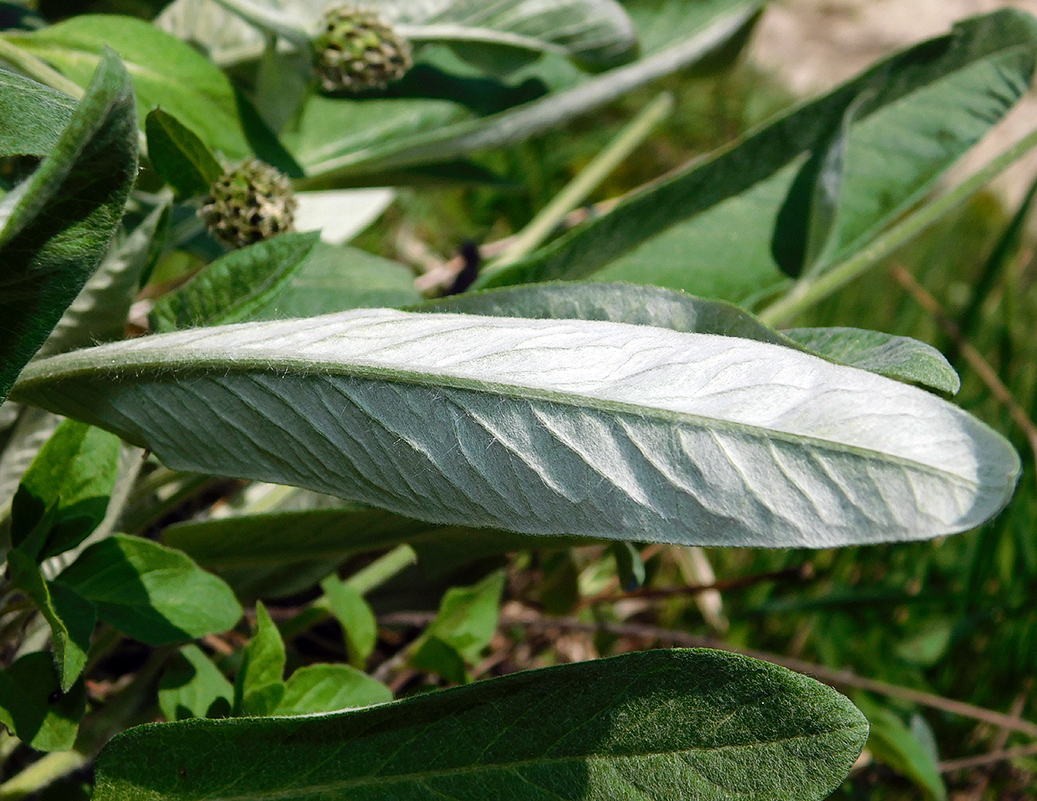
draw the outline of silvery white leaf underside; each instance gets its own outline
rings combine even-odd
[[[927,538],[970,529],[999,512],[1015,488],[1020,460],[1004,438],[953,405],[920,389],[786,348],[755,341],[610,322],[413,314],[376,308],[299,320],[196,329],[89,349],[37,362],[25,371],[13,397],[103,426],[153,451],[172,468],[289,484],[368,503],[428,521],[505,528],[535,534],[565,534],[703,545],[813,547]]]

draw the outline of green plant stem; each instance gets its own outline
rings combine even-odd
[[[89,761],[89,757],[76,750],[48,753],[4,783],[0,785],[0,797],[6,801],[19,801],[35,793],[59,779],[73,772],[84,765]]]
[[[345,583],[361,594],[365,594],[388,580],[417,561],[416,552],[408,545],[404,544],[395,548],[377,559],[345,580]],[[322,595],[289,620],[285,621],[279,628],[283,639],[288,640],[300,634],[315,625],[332,616],[331,605],[326,595]]]
[[[35,80],[67,94],[77,100],[81,100],[85,93],[83,89],[34,55],[17,46],[4,37],[0,36],[0,58]]]
[[[787,325],[802,313],[861,275],[966,201],[1002,172],[1037,146],[1037,130],[1033,130],[997,156],[950,191],[932,201],[875,239],[872,244],[817,278],[796,284],[789,293],[763,310],[758,316],[764,323],[774,326]]]
[[[278,11],[272,8],[255,5],[247,0],[215,0],[215,2],[226,10],[264,33],[277,35],[303,49],[310,47],[311,36],[304,26],[287,14]]]
[[[579,206],[652,132],[672,111],[674,101],[671,93],[665,92],[659,95],[619,132],[606,147],[595,156],[590,163],[545,206],[521,232],[514,237],[506,251],[486,266],[484,272],[488,274],[516,262],[534,250],[553,232],[569,213]]]

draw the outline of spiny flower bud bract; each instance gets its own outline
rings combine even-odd
[[[213,182],[208,196],[204,198],[199,214],[212,234],[227,245],[236,249],[292,230],[297,203],[288,178],[275,168],[256,159],[249,159],[226,171]]]
[[[383,89],[389,84],[400,79],[413,64],[410,43],[399,35],[374,12],[348,6],[331,7],[325,14],[323,31],[314,39],[315,61],[315,72],[323,90],[330,92],[346,91],[356,93],[372,89]]]

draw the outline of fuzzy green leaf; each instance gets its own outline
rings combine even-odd
[[[218,578],[204,571],[184,554],[145,539],[118,534],[88,547],[57,579],[94,604],[99,618],[127,635],[152,646],[186,640],[228,630],[241,618],[241,608],[227,585]]]
[[[956,394],[960,387],[960,378],[955,370],[941,353],[931,346],[910,338],[852,328],[836,327],[790,329],[782,332],[788,337],[809,350],[837,362],[902,380],[913,381],[952,394]]]
[[[844,697],[812,680],[770,664],[716,651],[646,651],[608,659],[530,671],[361,710],[316,717],[187,722],[139,727],[113,738],[98,758],[95,801],[225,801],[275,797],[288,801],[346,798],[358,800],[452,798],[463,801],[513,797],[597,801],[634,797],[662,801],[683,798],[723,801],[736,797],[765,801],[812,801],[826,797],[845,777],[867,738],[867,722]]]
[[[0,157],[21,155],[43,157],[49,154],[57,145],[62,133],[68,125],[75,111],[76,103],[72,98],[56,90],[16,74],[0,70]]]
[[[330,119],[315,118],[310,126],[314,135],[307,138],[305,117],[297,154],[307,171],[306,188],[317,189],[360,182],[363,175],[389,172],[424,164],[442,163],[466,157],[473,151],[513,144],[545,130],[550,130],[606,104],[643,85],[707,59],[732,40],[741,37],[756,21],[761,3],[747,0],[737,4],[721,3],[707,18],[699,18],[702,27],[684,40],[667,49],[630,64],[606,71],[562,91],[552,92],[543,97],[488,116],[457,120],[457,109],[442,102],[398,109],[365,109],[372,119],[359,129],[347,121],[340,139],[329,141],[326,133]],[[328,115],[365,114],[364,107],[347,106],[327,108]],[[385,128],[395,120],[400,134],[387,137]]]
[[[19,383],[16,399],[111,428],[177,469],[293,484],[435,522],[504,528],[530,533],[733,546],[818,547],[933,537],[974,527],[998,512],[1014,491],[1020,459],[1001,436],[957,408],[922,390],[780,346],[743,339],[600,321],[552,320],[362,310],[308,319],[196,329],[78,351],[32,364]]]
[[[950,34],[914,46],[883,61],[819,99],[806,103],[726,148],[628,196],[610,211],[519,262],[484,277],[477,286],[531,283],[560,278],[575,279],[595,274],[601,280],[629,280],[681,289],[696,294],[743,302],[786,281],[770,253],[775,221],[806,152],[823,147],[847,111],[859,98],[866,97],[850,133],[841,191],[838,238],[830,250],[833,263],[861,250],[890,222],[909,207],[1027,91],[1037,55],[1037,20],[1022,11],[1004,9],[958,23]]]
[[[85,96],[51,152],[18,191],[23,193],[0,231],[0,317],[3,333],[0,342],[0,402],[4,399],[25,363],[35,354],[103,258],[123,212],[125,202],[137,172],[137,136],[133,97],[127,72],[115,56],[108,51],[101,62]]]
[[[227,517],[172,525],[163,531],[164,542],[185,552],[208,569],[219,571],[301,563],[317,560],[341,561],[351,554],[390,548],[402,544],[411,545],[418,554],[420,567],[428,574],[431,565],[437,565],[443,570],[483,558],[530,548],[564,548],[588,543],[585,539],[574,537],[533,536],[502,530],[439,526],[385,511],[345,504],[340,508],[307,510]]]
[[[157,331],[166,331],[249,319],[256,311],[263,308],[290,286],[294,273],[301,268],[317,243],[318,233],[283,234],[233,251],[211,264],[186,284],[161,298],[154,306],[150,320]]]
[[[607,320],[668,328],[678,331],[740,337],[804,350],[837,363],[860,368],[901,380],[915,382],[954,394],[960,385],[959,378],[944,356],[930,346],[916,340],[877,332],[846,328],[801,329],[779,332],[767,326],[751,314],[730,303],[699,298],[664,288],[630,284],[589,282],[583,283],[550,282],[542,284],[469,292],[410,307],[411,311],[459,313],[551,319]]]
[[[127,16],[88,14],[76,16],[31,33],[7,33],[11,42],[52,64],[73,81],[84,87],[107,46],[119,55],[132,75],[140,119],[144,119],[153,108],[161,107],[198,135],[210,149],[229,159],[240,159],[252,154],[243,132],[232,87],[225,75],[211,62],[190,46],[145,21]]]

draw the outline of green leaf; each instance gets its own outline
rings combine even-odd
[[[184,645],[169,661],[158,688],[158,702],[164,716],[171,721],[190,718],[225,717],[230,713],[234,691],[233,686],[207,656],[195,644]]]
[[[930,751],[901,720],[897,715],[888,709],[862,697],[857,699],[857,704],[868,718],[871,728],[867,746],[874,758],[909,779],[922,790],[927,801],[947,801],[947,791],[937,763]]]
[[[37,354],[39,358],[123,337],[127,317],[140,286],[160,256],[164,245],[164,235],[169,225],[171,209],[167,203],[154,208],[124,239],[118,236],[100,265],[65,312]]]
[[[783,334],[809,350],[837,362],[905,381],[913,381],[952,394],[956,394],[960,387],[960,378],[955,370],[941,353],[931,346],[910,338],[852,328],[803,328],[785,330]]]
[[[415,119],[415,110],[400,107],[396,112],[366,108],[379,125],[368,124],[359,130],[351,125],[339,140],[327,140],[327,120],[317,117],[312,122],[313,137],[300,143],[297,153],[309,176],[302,184],[309,189],[329,188],[358,182],[363,174],[387,172],[423,164],[446,162],[469,156],[472,151],[505,146],[553,128],[612,101],[634,89],[708,58],[756,21],[760,2],[742,2],[734,9],[724,8],[701,22],[704,26],[689,38],[664,51],[622,67],[615,68],[571,87],[496,114],[448,123],[446,118],[437,125]],[[337,106],[338,114],[351,114],[358,103]],[[397,135],[391,135],[384,129],[395,119],[399,127]],[[410,127],[409,135],[403,135],[404,126]],[[396,100],[382,102],[398,104]]]
[[[591,68],[603,68],[630,60],[636,52],[636,32],[622,7],[613,0],[560,0],[547,4],[534,0],[523,0],[497,6],[471,0],[451,0],[436,5],[407,2],[389,2],[381,5],[393,15],[401,33],[416,42],[454,42],[457,54],[489,69],[496,63],[509,63],[510,51],[527,51],[534,55],[545,52],[559,52]]]
[[[483,801],[489,798],[546,798],[603,801],[615,799],[751,798],[757,801],[804,801],[824,798],[844,779],[867,737],[867,723],[848,701],[830,688],[776,666],[729,654],[700,650],[659,650],[526,672],[356,711],[302,719],[199,721],[143,726],[113,737],[98,759],[95,801],[147,798],[156,801],[276,797],[289,801],[308,801],[335,796],[354,799],[431,799],[446,796],[462,801]]]
[[[490,642],[496,630],[505,577],[504,571],[494,571],[473,586],[450,588],[444,596],[435,618],[415,646],[412,663],[418,669],[436,672],[455,683],[465,683],[467,679],[464,668],[466,664],[474,664]]]
[[[96,617],[90,603],[59,582],[46,582],[37,564],[30,556],[15,548],[8,555],[12,584],[23,591],[34,603],[47,621],[51,628],[54,651],[54,663],[59,675],[60,690],[67,692],[71,688],[85,666],[91,638],[96,622]]]
[[[0,317],[4,322],[4,336],[0,344],[0,402],[5,398],[20,370],[39,348],[104,257],[109,242],[116,229],[137,170],[137,136],[131,89],[126,71],[112,54],[105,55],[85,96],[54,148],[19,190],[23,193],[0,232],[0,260],[5,265],[0,283]]]
[[[116,535],[88,547],[57,579],[94,604],[99,618],[129,636],[149,645],[158,645],[191,639],[230,629],[240,618],[242,609],[225,583],[200,568],[186,555],[148,540],[122,535]]]
[[[287,687],[282,680],[286,657],[285,648],[279,632],[262,602],[256,602],[256,627],[254,635],[244,650],[244,656],[235,680],[233,715],[259,716],[270,715],[278,707]]]
[[[12,502],[12,543],[16,546],[22,545],[31,531],[49,510],[54,510],[51,526],[44,539],[28,555],[38,562],[73,548],[85,540],[104,518],[117,475],[120,439],[109,433],[73,420],[66,420],[59,426],[40,451],[23,477]]]
[[[171,468],[298,485],[435,522],[504,528],[535,534],[563,534],[705,545],[800,547],[917,539],[966,530],[996,514],[1013,494],[1020,459],[1002,437],[962,411],[925,391],[783,347],[747,340],[600,321],[548,320],[363,310],[315,318],[192,330],[105,345],[37,362],[26,369],[15,398],[113,429],[132,443],[150,448]]]
[[[826,141],[821,141],[796,175],[776,219],[772,243],[772,255],[782,272],[793,278],[815,275],[824,267],[825,261],[838,241],[840,211],[846,174],[846,161],[852,125],[861,107],[871,96],[866,93],[850,104]]]
[[[132,78],[140,118],[144,119],[153,108],[161,107],[200,137],[208,147],[229,159],[240,159],[252,154],[243,132],[231,83],[219,69],[189,45],[162,31],[148,22],[126,16],[89,14],[73,17],[31,33],[7,33],[9,41],[49,62],[77,84],[84,86],[97,64],[106,45],[115,51],[126,64]]]
[[[770,247],[775,220],[793,182],[802,154],[823,147],[834,127],[859,97],[869,97],[851,130],[842,185],[838,241],[830,252],[833,263],[863,249],[882,229],[911,205],[1023,95],[1032,76],[1037,48],[1037,21],[1023,12],[1005,9],[959,23],[950,34],[915,46],[880,63],[821,98],[805,104],[721,151],[625,198],[612,211],[567,234],[525,260],[483,277],[477,286],[530,283],[559,278],[575,279],[595,274],[602,280],[629,280],[682,289],[692,293],[742,302],[785,281],[773,260]]]
[[[279,716],[341,711],[345,709],[360,708],[392,701],[392,693],[388,687],[360,671],[347,665],[335,664],[319,664],[301,668],[295,671],[286,683],[284,693],[280,703],[272,714]]]
[[[148,157],[160,177],[175,190],[179,197],[192,197],[206,194],[215,180],[224,172],[222,167],[202,140],[173,116],[159,107],[147,114],[145,124],[148,146]]]
[[[645,582],[646,572],[640,553],[631,542],[614,543],[609,549],[615,558],[617,574],[619,578],[621,587],[626,591],[632,591],[642,586]]]
[[[377,622],[373,612],[359,591],[333,574],[321,581],[321,587],[328,601],[332,614],[341,626],[346,644],[349,661],[353,667],[362,669],[373,651],[377,641]]]
[[[564,548],[587,543],[585,539],[574,537],[531,536],[503,530],[439,526],[385,511],[347,504],[340,508],[310,510],[237,516],[176,524],[165,529],[162,536],[166,544],[184,551],[206,568],[217,571],[308,562],[316,560],[341,561],[351,554],[393,547],[405,543],[413,546],[419,556],[419,563],[427,574],[430,564],[439,565],[441,570],[483,558],[530,548]]]
[[[232,251],[211,264],[187,283],[157,301],[151,314],[152,326],[159,331],[171,331],[180,328],[204,326],[247,319],[283,292],[316,244],[320,235],[316,233],[285,234]]]
[[[414,286],[413,273],[401,264],[357,249],[318,242],[283,290],[269,298],[266,304],[255,309],[249,317],[253,320],[273,320],[294,317],[308,317],[356,308],[391,307],[417,303],[421,298]]]
[[[85,711],[86,693],[82,682],[76,684],[67,692],[62,692],[59,679],[51,655],[45,652],[34,652],[22,656],[6,669],[0,671],[0,721],[25,743],[40,751],[57,751],[71,749],[76,739],[79,723]]]
[[[6,71],[0,71],[0,157],[19,155],[44,157],[57,147],[62,132],[69,124],[76,109],[76,102],[65,94],[29,79]]]
[[[410,307],[410,311],[459,313],[551,319],[605,320],[669,328],[677,331],[740,337],[794,348],[815,354],[837,363],[864,369],[896,379],[915,382],[947,392],[956,393],[961,380],[942,354],[930,346],[913,339],[878,332],[847,328],[796,329],[780,332],[767,326],[751,314],[727,302],[702,299],[659,287],[597,282],[575,283],[551,283],[468,292]]]

